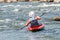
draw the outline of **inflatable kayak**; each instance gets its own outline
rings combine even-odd
[[[37,30],[44,28],[44,24],[42,24],[38,26],[34,26],[32,27],[28,26],[28,30],[30,31]]]

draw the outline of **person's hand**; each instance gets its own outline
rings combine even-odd
[[[26,23],[25,26],[28,26]]]
[[[42,19],[38,16],[35,18],[38,20]]]

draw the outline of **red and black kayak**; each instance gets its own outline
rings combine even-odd
[[[32,27],[28,26],[28,30],[30,31],[42,29],[44,28],[44,24],[42,24],[38,26],[34,26]]]

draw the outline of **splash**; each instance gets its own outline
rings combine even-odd
[[[19,9],[15,9],[12,11],[17,12],[19,11]]]

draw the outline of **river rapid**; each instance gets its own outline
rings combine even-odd
[[[43,3],[43,2],[16,2],[16,3],[0,3],[0,40],[60,40],[60,21],[54,21],[54,20],[52,20],[54,17],[60,16],[60,3],[48,3],[48,2]],[[25,26],[24,26],[28,18],[30,18],[28,17],[28,14],[30,11],[34,11],[36,15],[36,16],[38,15],[38,16],[41,16],[41,20],[39,20],[39,23],[44,23],[46,25],[44,26],[44,30],[41,31],[33,32],[27,30],[27,27],[23,28],[23,29],[19,29]],[[44,15],[42,15],[43,13]],[[41,15],[42,15],[42,16]]]

